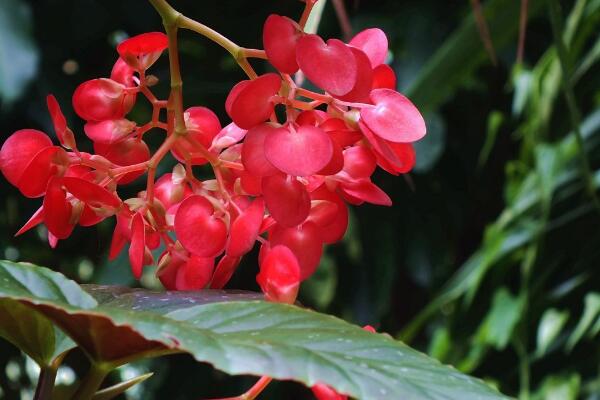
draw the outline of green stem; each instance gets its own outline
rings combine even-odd
[[[103,364],[96,363],[92,363],[91,367],[83,381],[74,395],[73,394],[72,400],[86,400],[91,399],[98,390],[100,386],[111,369]]]
[[[584,140],[580,127],[581,123],[581,115],[576,102],[572,82],[571,68],[569,66],[569,60],[567,48],[563,40],[563,29],[561,12],[558,0],[549,0],[549,11],[555,44],[556,49],[562,72],[562,85],[570,117],[572,128],[575,134],[576,140],[579,150],[582,173],[582,180],[588,194],[597,210],[600,212],[600,202],[595,192],[593,175],[589,160],[585,149]]]
[[[51,400],[55,380],[57,372],[57,366],[52,365],[41,368],[41,369],[34,397],[32,398],[35,400]]]

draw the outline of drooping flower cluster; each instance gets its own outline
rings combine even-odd
[[[393,70],[384,63],[389,49],[385,34],[377,28],[361,31],[349,43],[305,33],[300,24],[284,16],[272,15],[265,22],[263,34],[264,51],[256,50],[277,70],[239,82],[230,92],[224,108],[233,121],[224,128],[212,110],[199,106],[179,111],[175,96],[159,101],[150,90],[157,78],[145,74],[170,44],[166,35],[158,32],[143,34],[124,41],[117,48],[119,55],[109,78],[92,79],[80,85],[73,95],[73,109],[85,121],[84,134],[93,141],[95,155],[80,151],[54,96],[48,96],[48,106],[60,146],[55,146],[45,133],[31,129],[19,130],[7,139],[0,152],[0,166],[5,178],[29,198],[43,197],[42,206],[19,231],[18,235],[44,222],[51,246],[70,235],[76,225],[91,226],[111,216],[117,217],[109,257],[115,257],[127,244],[133,274],[139,278],[145,265],[158,264],[157,275],[167,289],[186,290],[224,287],[243,257],[260,241],[259,270],[257,281],[270,301],[295,302],[300,282],[311,276],[319,264],[324,245],[341,240],[348,225],[348,204],[391,205],[391,199],[370,180],[377,166],[395,175],[408,172],[414,166],[415,154],[411,143],[423,137],[426,131],[422,116],[410,101],[395,90],[396,80]],[[143,125],[125,118],[142,95],[153,107],[152,119]],[[147,189],[127,200],[121,200],[117,189],[147,175]],[[144,140],[144,134],[157,129],[166,131],[164,143],[152,154]],[[169,151],[178,162],[173,171],[155,180],[156,166]],[[201,181],[194,176],[192,166],[211,165],[216,179]],[[321,93],[300,87],[294,79],[303,74]],[[152,252],[163,244],[166,250],[155,260]],[[160,121],[161,109],[167,109],[167,121]],[[177,118],[184,122],[184,130],[177,130]]]

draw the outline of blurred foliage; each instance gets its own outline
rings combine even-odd
[[[548,12],[549,0],[530,0],[524,63],[515,65],[520,2],[515,0],[482,0],[484,13],[499,62],[493,67],[482,43],[469,2],[426,0],[348,0],[347,4],[354,30],[380,25],[390,37],[392,65],[398,74],[400,88],[425,112],[430,134],[418,146],[418,168],[404,179],[380,173],[373,179],[388,192],[396,204],[391,208],[364,206],[353,210],[350,228],[342,244],[328,248],[322,269],[303,287],[302,303],[360,324],[369,323],[458,368],[489,380],[504,392],[523,399],[600,399],[600,272],[597,261],[600,254],[600,214],[584,187],[600,184],[600,0],[561,1],[564,31],[560,34],[567,49],[566,76],[558,58]],[[1,0],[0,9],[0,133],[3,139],[16,129],[30,127],[52,132],[44,101],[47,92],[57,95],[73,128],[82,133],[81,124],[69,106],[72,92],[81,81],[108,74],[115,58],[114,44],[126,36],[161,28],[159,19],[144,0]],[[40,230],[15,239],[11,236],[38,206],[4,183],[0,203],[0,249],[5,257],[47,265],[81,281],[134,284],[124,257],[106,263],[112,222],[77,232],[52,252]],[[228,377],[181,355],[159,361],[146,361],[120,370],[120,380],[153,370],[156,374],[129,394],[130,399],[179,399],[235,395],[253,384],[250,377]],[[208,105],[226,121],[222,105],[229,89],[243,75],[220,48],[185,31],[182,40],[186,105]],[[257,2],[203,0],[194,2],[172,1],[181,11],[203,21],[247,47],[260,47],[262,21],[272,12],[297,16],[302,4],[296,1],[269,0]],[[6,398],[19,398],[19,392],[31,390],[29,363],[10,344],[0,343],[0,387]],[[307,391],[292,383],[279,383],[268,389],[263,398],[309,399]],[[250,255],[229,286],[254,290],[255,254]],[[571,107],[565,100],[563,87],[573,87],[585,153],[578,145]],[[319,30],[325,36],[341,35],[332,6],[327,4]],[[67,367],[72,374],[86,368],[80,354],[67,357]],[[591,181],[582,174],[581,159],[586,154],[592,167]],[[165,60],[153,71],[163,82],[168,75]],[[144,118],[150,110],[142,105],[135,109],[134,117]],[[36,53],[39,57],[38,73],[28,86],[24,85],[35,71]],[[142,285],[155,285],[150,271]]]

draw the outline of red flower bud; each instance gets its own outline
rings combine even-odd
[[[256,279],[268,301],[278,302],[291,304],[295,302],[298,293],[300,281],[300,271],[298,262],[291,250],[284,246],[274,246],[269,250],[260,264],[260,271]]]
[[[132,109],[136,98],[126,95],[125,86],[110,79],[101,78],[87,81],[78,86],[73,96],[73,106],[77,114],[82,118],[88,121],[99,121],[120,119]]]

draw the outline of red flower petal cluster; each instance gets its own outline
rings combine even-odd
[[[166,35],[156,32],[143,34],[124,41],[117,48],[119,55],[109,78],[92,79],[79,85],[73,96],[73,109],[85,121],[84,134],[93,141],[96,155],[80,151],[54,96],[48,96],[48,106],[60,146],[55,146],[45,133],[31,129],[19,130],[6,140],[0,152],[0,167],[5,177],[27,197],[43,197],[42,206],[18,233],[43,222],[47,226],[51,245],[69,236],[76,225],[91,226],[110,216],[117,217],[109,257],[115,257],[127,244],[133,274],[139,279],[145,266],[155,263],[153,252],[162,244],[167,248],[156,260],[158,277],[167,289],[192,290],[208,287],[221,288],[228,282],[243,256],[252,250],[257,241],[261,243],[257,280],[268,300],[294,303],[300,283],[311,276],[319,265],[324,246],[341,240],[348,226],[348,204],[391,205],[390,197],[370,180],[377,166],[395,175],[408,172],[416,162],[412,143],[425,135],[425,124],[419,111],[407,98],[394,90],[396,82],[393,70],[384,63],[388,50],[387,38],[380,29],[363,30],[348,43],[303,32],[300,25],[287,17],[272,15],[265,22],[263,36],[266,58],[277,70],[234,85],[224,107],[233,122],[224,127],[210,109],[196,105],[175,116],[173,98],[159,101],[149,89],[157,80],[145,74],[169,45]],[[127,119],[127,115],[142,95],[153,106],[152,120],[142,124]],[[147,173],[147,188],[136,197],[122,201],[116,190]],[[156,165],[170,152],[181,164],[155,181]],[[144,140],[145,133],[156,130],[165,130],[165,142],[152,154]],[[200,181],[194,175],[192,166],[211,165],[215,179]],[[299,86],[292,75],[300,71],[322,92],[312,92]],[[161,109],[167,109],[167,121],[160,121]],[[327,393],[327,386],[314,392]]]

